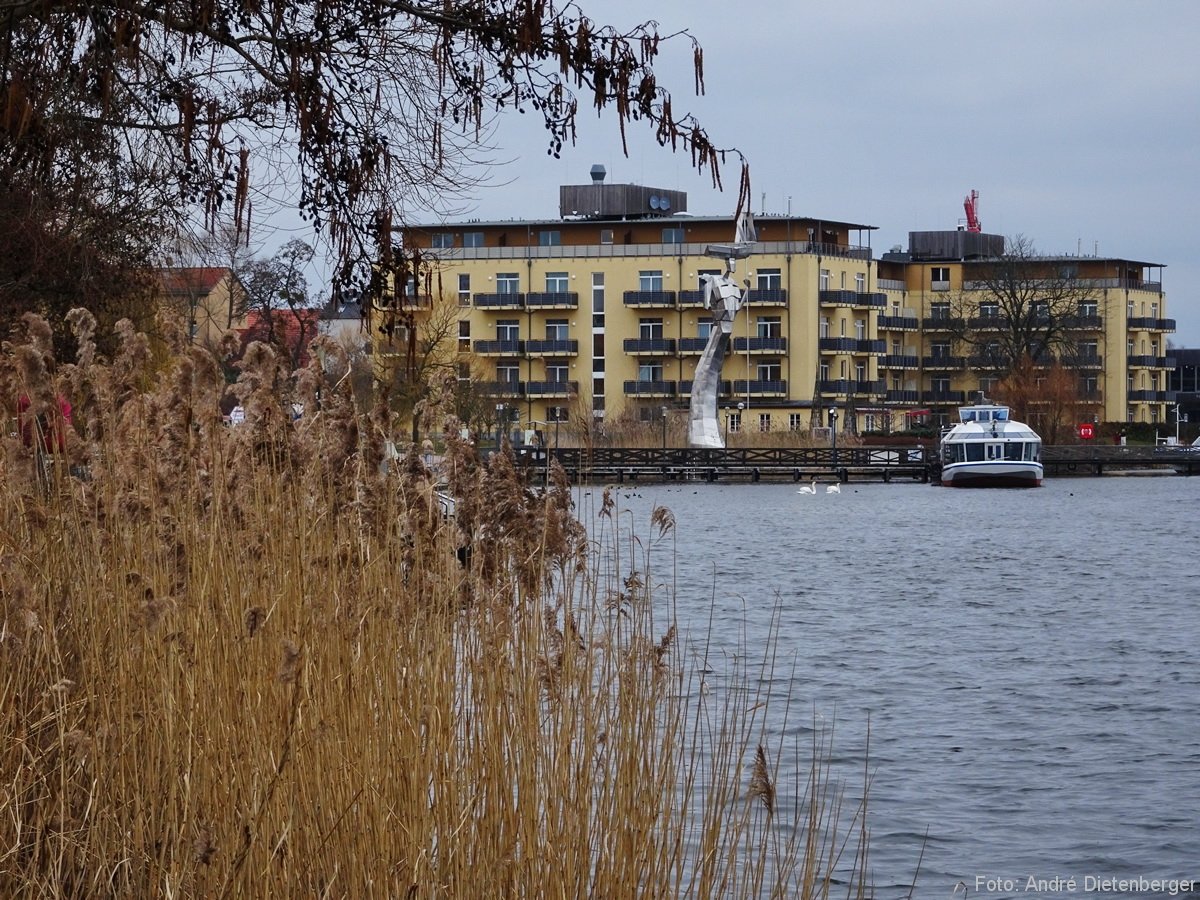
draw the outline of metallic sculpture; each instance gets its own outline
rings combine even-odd
[[[745,291],[732,277],[736,269],[736,260],[749,257],[757,240],[752,215],[746,207],[739,211],[733,244],[708,245],[704,255],[726,259],[726,268],[724,274],[703,276],[704,303],[712,316],[712,325],[707,344],[695,371],[689,411],[689,446],[697,448],[724,448],[717,411],[717,403],[721,370],[731,338],[734,320],[744,301]]]

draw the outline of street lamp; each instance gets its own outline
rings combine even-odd
[[[736,431],[741,431],[744,427],[743,417],[743,412],[746,406],[745,402],[737,402],[738,416],[738,421],[739,427]]]
[[[730,409],[727,405],[725,408],[725,427],[724,444],[726,448],[728,447],[730,419],[731,415]]]
[[[661,424],[662,449],[665,454],[666,444],[666,433],[668,409],[665,405],[660,408]]]
[[[831,433],[831,444],[833,464],[837,465],[837,421],[838,415],[836,409],[831,409],[829,413],[829,417]]]

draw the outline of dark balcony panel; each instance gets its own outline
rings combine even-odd
[[[967,358],[967,364],[970,369],[980,371],[996,371],[1003,368],[1003,363],[999,356],[983,355],[974,355]]]
[[[1140,368],[1174,369],[1176,366],[1176,359],[1172,357],[1161,357],[1149,355],[1136,355],[1127,357],[1128,367]]]
[[[525,393],[528,397],[567,397],[578,393],[578,381],[531,381],[526,384]]]
[[[1066,323],[1068,328],[1079,330],[1086,330],[1091,331],[1103,329],[1103,321],[1101,316],[1097,315],[1074,315],[1066,317]]]
[[[735,337],[733,341],[734,352],[764,352],[785,353],[787,349],[787,337]]]
[[[1084,369],[1103,369],[1103,357],[1097,354],[1090,354],[1065,358],[1062,362],[1065,368]]]
[[[855,291],[849,290],[819,290],[818,295],[820,304],[827,305],[838,305],[853,306],[857,304],[859,295]]]
[[[746,302],[752,305],[763,305],[786,306],[788,305],[787,289],[750,289],[747,293]]]
[[[877,324],[879,329],[902,330],[917,330],[921,322],[915,317],[884,315],[880,315],[877,319]]]
[[[886,391],[886,383],[882,380],[876,380],[874,381],[858,381],[854,382],[853,394],[863,396],[883,396]]]
[[[885,308],[887,304],[887,295],[883,293],[866,292],[856,294],[855,305],[860,307],[877,308]]]
[[[953,330],[961,325],[961,319],[947,316],[931,316],[922,319],[922,326],[925,330],[934,331],[942,331]]]
[[[623,344],[623,351],[630,354],[675,354],[676,343],[674,339],[665,339],[661,338],[647,339],[636,338],[634,339],[624,339]]]
[[[1174,391],[1137,390],[1128,392],[1128,402],[1175,402],[1178,392]]]
[[[542,355],[578,355],[578,341],[573,339],[554,340],[548,339],[530,339],[525,341],[525,352],[531,355],[535,354]]]
[[[949,356],[936,355],[923,357],[923,367],[930,369],[962,369],[966,367],[966,358],[959,356]]]
[[[684,290],[679,292],[679,306],[704,306],[704,292],[700,290]]]
[[[914,369],[919,368],[920,362],[920,357],[907,355],[885,355],[880,362],[881,367],[891,368]]]
[[[472,298],[474,306],[478,308],[522,308],[524,303],[524,295],[519,293],[475,293]]]
[[[675,381],[638,381],[624,381],[624,394],[632,396],[673,396],[677,393]]]
[[[857,345],[857,340],[853,338],[839,337],[827,337],[818,339],[818,347],[820,351],[846,353],[852,353],[856,351]]]
[[[475,382],[475,385],[483,395],[498,397],[519,397],[524,396],[525,382],[492,381],[490,382]]]
[[[886,342],[882,340],[872,339],[860,339],[856,341],[856,352],[860,353],[877,354],[884,354],[886,351]]]
[[[1080,390],[1078,394],[1079,400],[1086,403],[1101,403],[1103,400],[1103,392],[1098,389],[1094,390]]]
[[[783,380],[752,380],[748,382],[744,380],[734,380],[732,384],[732,393],[734,397],[748,394],[752,396],[779,395],[787,395],[787,382]]]
[[[823,394],[843,395],[847,396],[853,393],[855,382],[848,379],[837,379],[835,380],[819,380],[817,384],[817,392]]]
[[[915,390],[887,390],[885,398],[888,403],[916,403],[920,402],[920,392]]]
[[[719,381],[718,388],[718,395],[723,398],[731,396],[732,392],[732,382],[727,380]],[[690,396],[693,386],[693,380],[679,381],[679,394],[682,396]]]
[[[525,308],[578,308],[578,294],[574,292],[552,292],[550,293],[526,293],[525,298]]]
[[[625,305],[636,306],[665,306],[669,307],[675,305],[675,291],[625,291],[623,297]]]
[[[521,355],[524,351],[523,347],[524,342],[520,340],[476,340],[473,345],[475,353],[486,355]]]
[[[707,346],[709,338],[681,338],[678,342],[678,349],[681,354],[698,354],[703,352]]]
[[[1164,319],[1149,317],[1137,317],[1128,319],[1128,328],[1132,330],[1168,331],[1173,332],[1176,330],[1176,323],[1174,319]]]
[[[923,391],[921,395],[922,402],[932,404],[961,404],[965,402],[965,392],[961,391]]]
[[[968,326],[973,329],[980,330],[996,330],[1007,326],[1008,318],[1004,316],[998,315],[990,315],[970,317],[968,320]]]

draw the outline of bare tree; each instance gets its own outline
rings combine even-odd
[[[457,377],[459,360],[457,351],[459,309],[456,299],[427,293],[419,296],[409,296],[376,326],[380,336],[374,343],[374,352],[377,356],[376,381],[382,395],[392,408],[403,416],[412,418],[412,432],[414,441],[420,438],[420,418],[414,414],[419,403],[426,398],[435,379],[446,376]]]
[[[305,271],[313,256],[313,248],[302,240],[294,239],[285,244],[276,254],[268,259],[248,261],[238,275],[246,291],[248,324],[243,341],[260,340],[270,344],[286,355],[292,368],[299,368],[306,360],[308,346],[318,333],[319,311],[309,292]]]
[[[1073,362],[1082,351],[1077,335],[1088,304],[1097,304],[1102,293],[1080,277],[1070,261],[1039,256],[1030,240],[1020,236],[1008,241],[1004,254],[995,259],[965,267],[964,288],[952,299],[950,322],[954,339],[968,352],[973,369],[1006,378],[1025,364],[1046,367],[1057,361]]]

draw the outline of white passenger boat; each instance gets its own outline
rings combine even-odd
[[[1029,426],[1011,419],[1009,407],[990,403],[981,398],[980,403],[959,408],[959,422],[943,434],[941,441],[941,485],[957,487],[1036,487],[1042,484],[1041,439]]]

